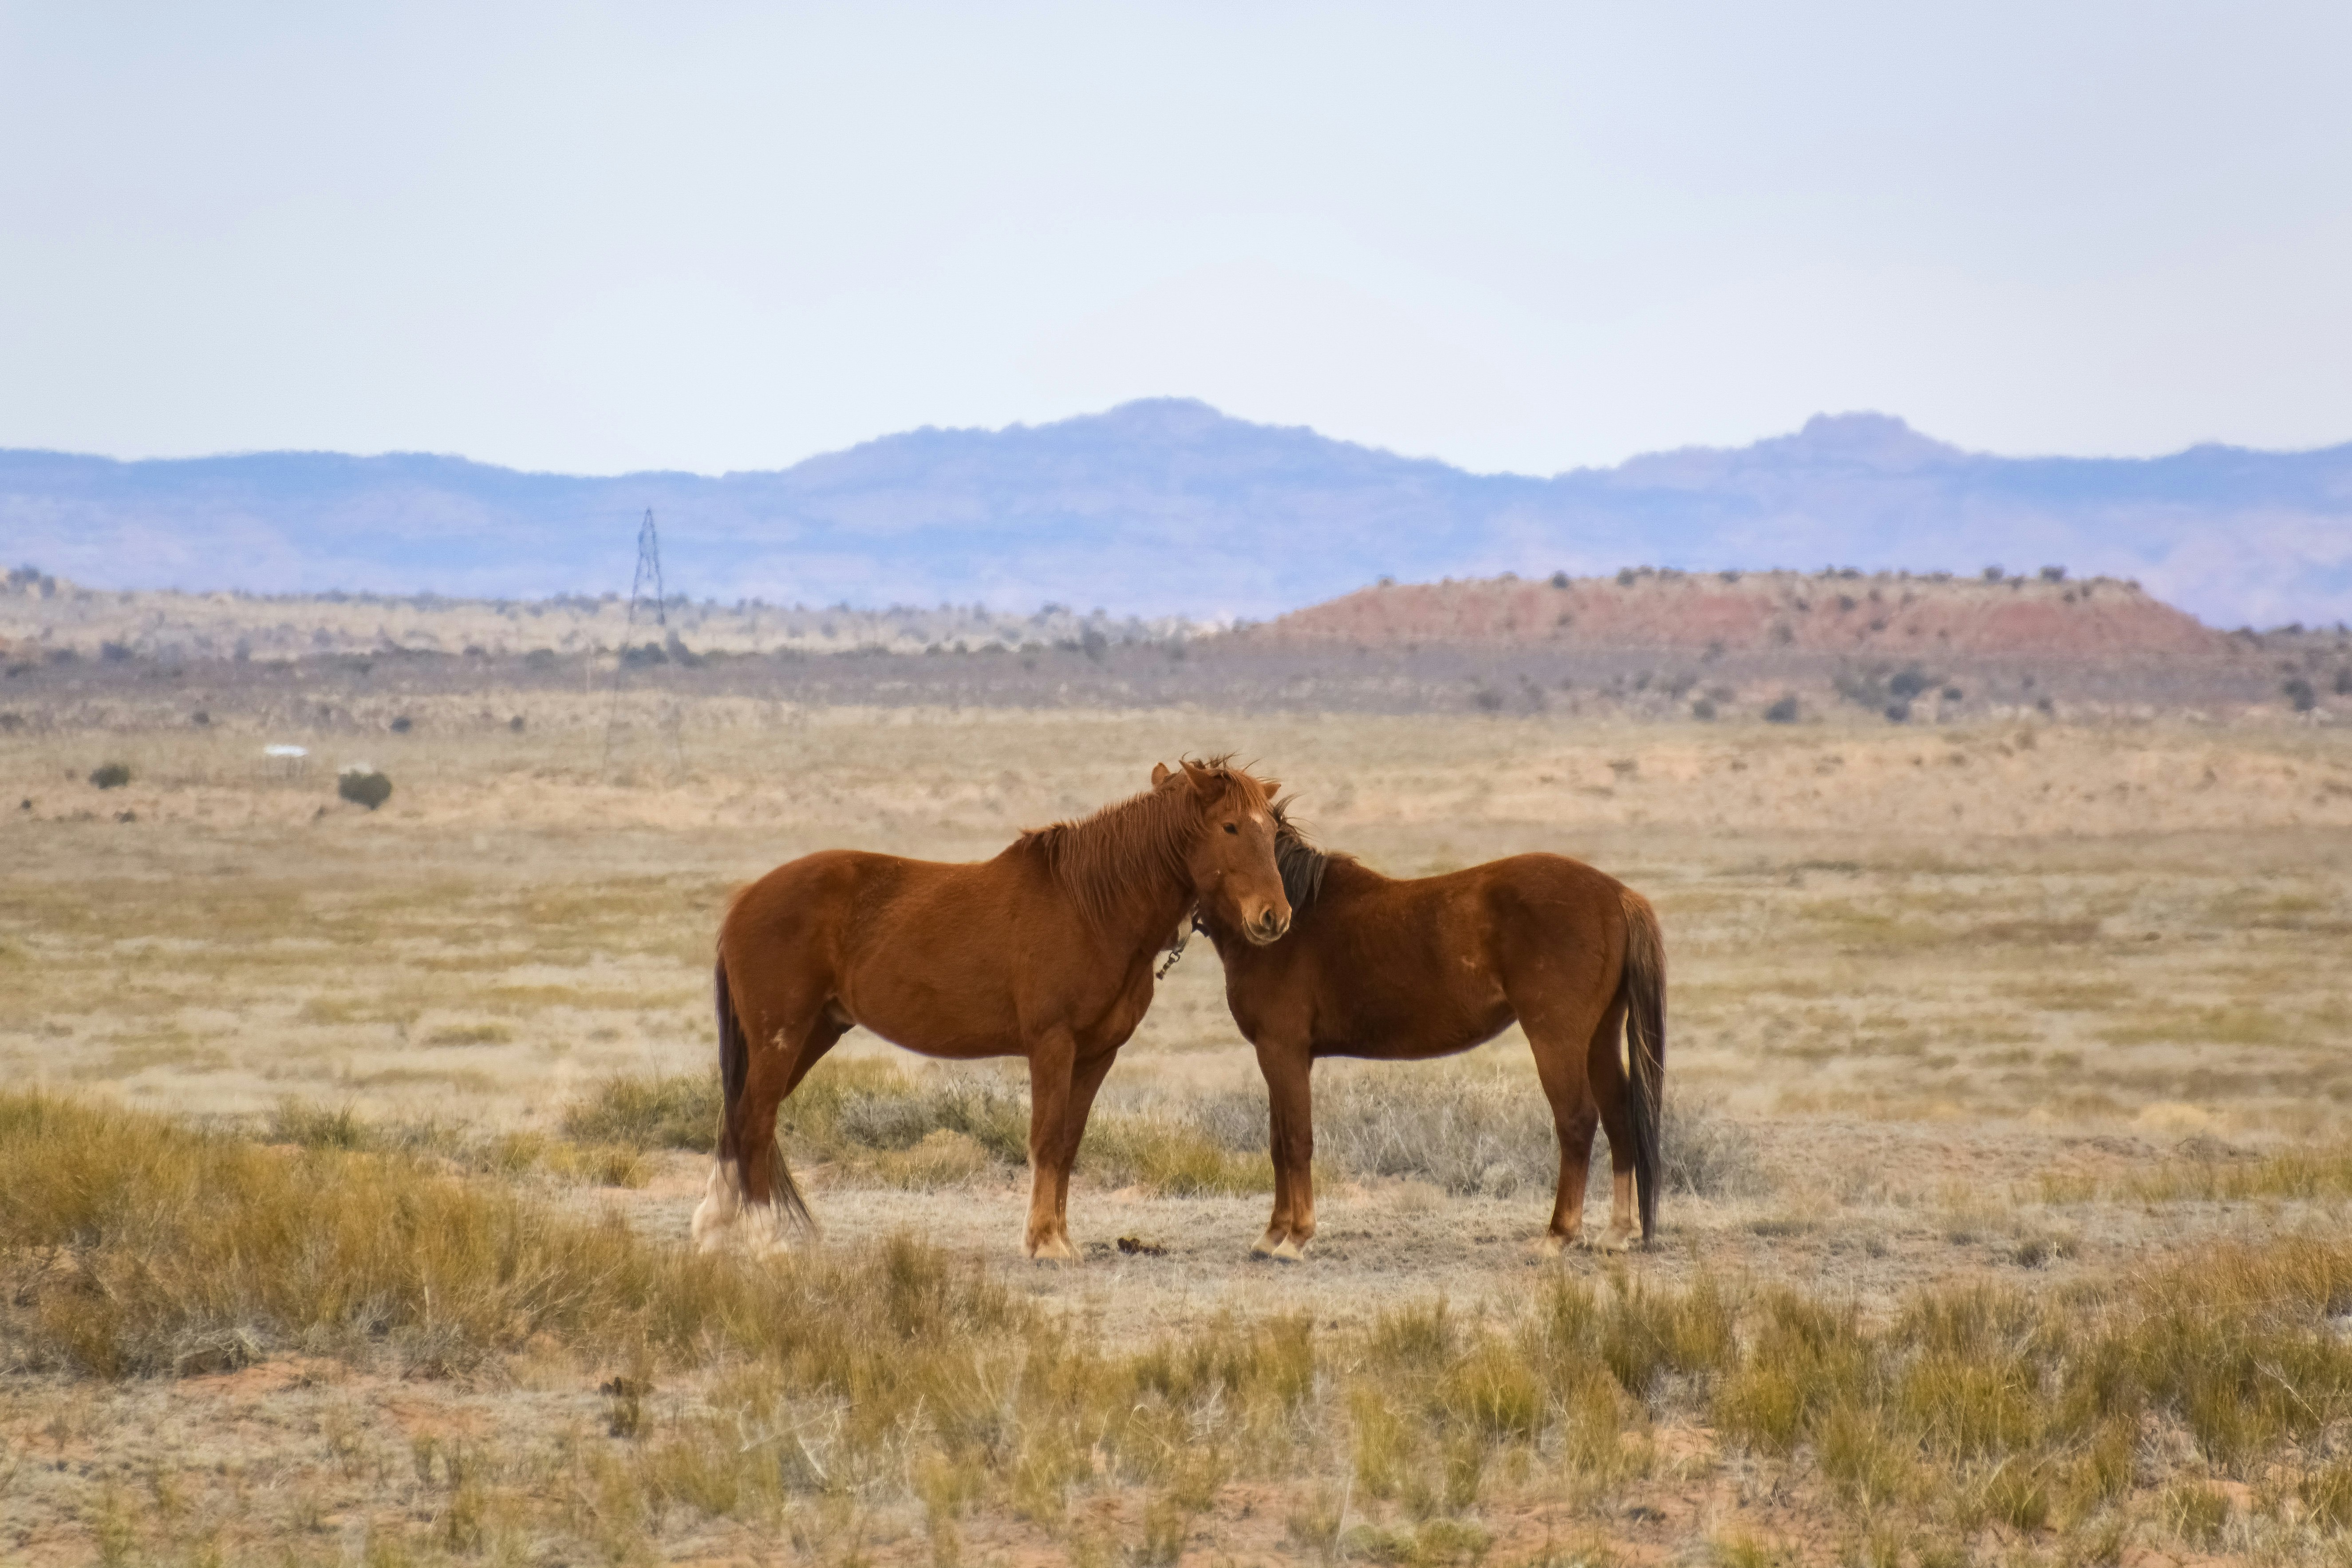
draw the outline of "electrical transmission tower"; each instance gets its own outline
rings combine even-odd
[[[646,511],[638,532],[636,560],[627,616],[615,666],[603,750],[603,767],[609,771],[625,676],[635,653],[630,639],[643,612],[649,612],[654,625],[667,633],[666,597],[660,559],[659,538],[655,514],[650,508]],[[683,764],[679,714],[674,701],[664,715],[663,728],[667,730],[673,763]]]
[[[629,616],[630,626],[634,626],[638,611],[645,602],[646,585],[650,582],[652,592],[652,610],[656,625],[667,629],[666,603],[660,562],[658,531],[654,512],[648,508],[644,516],[638,534],[636,563],[633,582]]]

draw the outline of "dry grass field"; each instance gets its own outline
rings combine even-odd
[[[2352,1545],[2352,736],[2326,725],[2000,721],[1647,724],[1629,718],[799,704],[738,693],[634,697],[608,760],[605,700],[568,686],[416,694],[403,733],[331,719],[361,700],[317,685],[329,721],[218,701],[203,726],[132,664],[94,689],[12,685],[0,784],[0,1558],[11,1563],[1844,1563],[2346,1562]],[[709,1137],[709,943],[729,890],[783,858],[833,844],[959,858],[1142,787],[1151,763],[1186,751],[1239,751],[1285,779],[1322,842],[1407,874],[1540,847],[1586,858],[1651,895],[1668,935],[1672,1173],[1654,1252],[1533,1263],[1553,1156],[1517,1035],[1446,1065],[1318,1068],[1323,1230],[1303,1265],[1248,1262],[1267,1205],[1261,1100],[1204,942],[1180,963],[1108,1085],[1071,1201],[1079,1268],[1020,1259],[1022,1080],[936,1068],[856,1034],[809,1080],[786,1133],[824,1236],[781,1263],[691,1258],[680,1246]],[[335,768],[366,760],[394,784],[375,812],[337,799]],[[276,772],[259,748],[291,735],[312,747],[308,773]]]

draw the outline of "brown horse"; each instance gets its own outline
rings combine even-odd
[[[1540,1250],[1580,1242],[1588,1168],[1596,1122],[1607,1126],[1614,1177],[1612,1221],[1601,1246],[1624,1247],[1632,1235],[1636,1190],[1642,1239],[1654,1237],[1664,1060],[1664,943],[1654,911],[1642,896],[1583,863],[1553,854],[1526,854],[1424,879],[1392,879],[1346,856],[1316,849],[1286,817],[1284,803],[1276,806],[1276,852],[1294,920],[1290,935],[1271,947],[1252,943],[1222,912],[1204,905],[1197,916],[1223,961],[1231,1015],[1255,1049],[1269,1091],[1276,1194],[1271,1225],[1254,1253],[1295,1260],[1314,1233],[1310,1064],[1322,1056],[1418,1061],[1462,1052],[1490,1039],[1516,1020],[1523,1024],[1551,1110],[1562,1157],[1553,1214]],[[1630,1073],[1619,1052],[1620,1027],[1626,1029]]]
[[[854,1024],[921,1054],[960,1060],[1020,1055],[1030,1062],[1033,1193],[1024,1245],[1033,1258],[1072,1258],[1065,1217],[1069,1174],[1096,1091],[1154,994],[1153,962],[1192,907],[1211,910],[1239,948],[1280,938],[1290,918],[1274,854],[1271,795],[1277,787],[1219,759],[1153,770],[1151,790],[1082,820],[1027,832],[990,861],[948,865],[854,851],[824,851],[782,866],[740,891],[724,916],[718,942],[716,995],[724,1109],[716,1163],[691,1226],[698,1245],[714,1247],[739,1219],[750,1219],[755,1247],[781,1240],[777,1204],[803,1224],[808,1214],[774,1139],[779,1104]]]

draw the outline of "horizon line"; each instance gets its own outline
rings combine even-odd
[[[1697,454],[1737,454],[1778,442],[1797,441],[1821,426],[1879,421],[1958,458],[2010,462],[2151,463],[2210,451],[2285,458],[2315,455],[2352,447],[2352,438],[2308,447],[2262,447],[2209,438],[2146,456],[2045,451],[2013,453],[1963,447],[1920,430],[1901,415],[1863,408],[1814,412],[1794,429],[1762,435],[1738,446],[1693,443],[1635,451],[1611,463],[1577,465],[1543,473],[1470,468],[1444,457],[1413,453],[1325,432],[1311,425],[1257,420],[1228,413],[1204,399],[1177,393],[1127,399],[1105,408],[1044,420],[1016,420],[999,426],[926,424],[881,433],[778,465],[709,471],[680,468],[639,468],[604,472],[526,468],[466,454],[413,448],[354,451],[331,447],[269,447],[134,457],[55,447],[0,446],[0,457],[38,457],[108,463],[121,467],[240,461],[259,458],[338,458],[356,463],[418,459],[477,467],[525,477],[596,481],[677,477],[710,481],[787,473],[806,465],[890,441],[922,436],[1004,436],[1106,419],[1129,411],[1164,405],[1199,408],[1223,421],[1263,431],[1295,433],[1404,462],[1433,464],[1470,477],[1549,481],[1579,474],[1612,472],[1638,461]]]

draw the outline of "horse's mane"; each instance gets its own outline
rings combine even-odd
[[[1286,900],[1295,914],[1309,906],[1319,894],[1328,868],[1333,860],[1353,858],[1320,849],[1310,841],[1303,826],[1288,816],[1296,796],[1276,802],[1270,809],[1276,826],[1275,853]]]
[[[1055,878],[1068,889],[1088,920],[1098,927],[1110,923],[1123,894],[1142,876],[1163,868],[1182,879],[1189,837],[1198,821],[1187,789],[1156,787],[1129,799],[1108,805],[1087,817],[1024,832],[1018,842],[1040,851]],[[1241,795],[1247,808],[1274,812],[1263,784],[1244,769],[1231,766],[1230,753],[1209,758],[1199,763]]]

